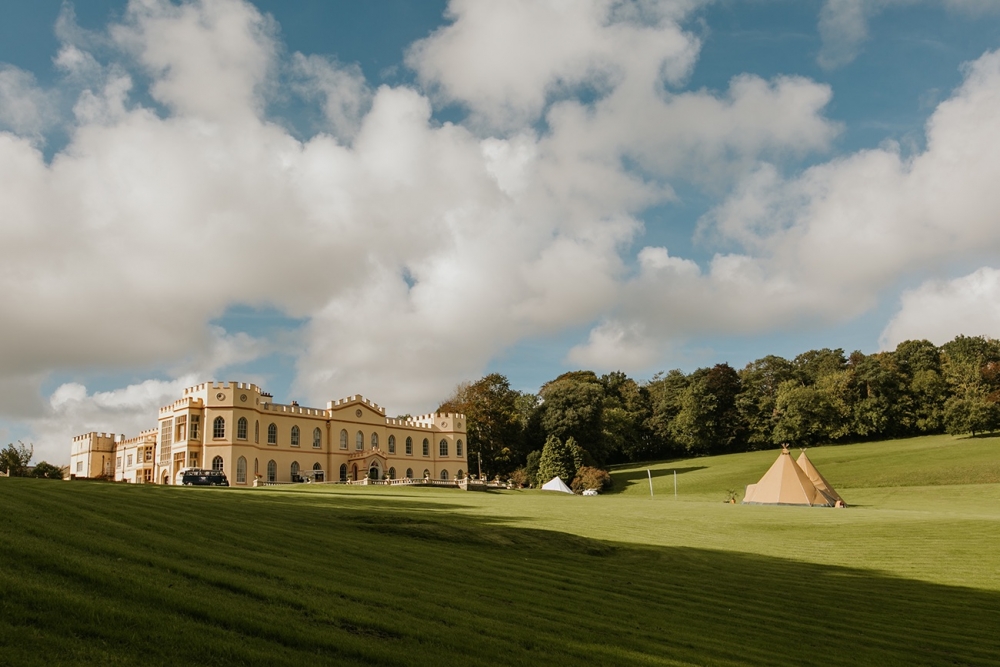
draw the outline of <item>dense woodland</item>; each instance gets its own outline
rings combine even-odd
[[[737,371],[725,363],[688,373],[673,369],[640,383],[620,371],[599,376],[590,371],[570,371],[544,384],[536,395],[512,390],[505,376],[493,373],[473,383],[461,384],[438,411],[466,413],[468,423],[468,449],[471,472],[477,471],[477,456],[481,455],[483,473],[490,477],[515,473],[533,478],[542,459],[552,457],[553,446],[568,446],[576,466],[606,467],[611,464],[685,456],[697,456],[771,448],[787,443],[796,446],[865,441],[945,432],[975,434],[1000,428],[1000,340],[960,336],[939,347],[925,340],[902,342],[895,350],[867,355],[856,351],[847,356],[842,349],[809,350],[790,360],[770,354]]]

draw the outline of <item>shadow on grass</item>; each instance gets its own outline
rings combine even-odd
[[[551,664],[904,665],[1000,665],[1000,593],[907,580],[870,571],[706,549],[638,546],[534,529],[503,527],[494,519],[438,511],[430,514],[407,500],[354,497],[350,506],[320,504],[306,494],[282,494],[287,502],[247,502],[250,493],[149,493],[150,489],[1,480],[0,495],[0,653],[9,664],[199,664],[211,665],[458,664]]]
[[[604,493],[609,494],[614,494],[623,492],[629,487],[637,484],[648,483],[649,474],[645,468],[641,470],[615,471],[612,474],[613,484],[612,488]],[[650,469],[653,478],[666,478],[673,477],[674,472],[679,475],[704,469],[708,466],[688,466],[666,469],[662,468],[658,469]]]

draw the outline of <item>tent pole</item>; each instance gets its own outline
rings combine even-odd
[[[652,498],[653,496],[653,488],[651,476],[651,470],[647,468],[647,472],[649,480],[650,494]]]
[[[675,470],[673,471],[674,483],[674,490],[675,500],[677,497],[677,471]]]

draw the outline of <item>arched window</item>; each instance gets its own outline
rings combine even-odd
[[[246,440],[248,436],[248,422],[246,418],[242,417],[238,420],[237,429],[237,439]]]
[[[223,471],[224,465],[223,457],[219,456],[215,456],[212,461],[212,470],[217,471]]]
[[[456,440],[456,456],[458,457],[462,457],[463,455],[463,443],[461,439]]]
[[[407,436],[405,443],[405,455],[412,455],[413,451],[413,444],[412,437]]]
[[[456,474],[456,478],[460,480],[465,478],[464,477],[465,475],[462,469],[459,469],[457,473]]]
[[[247,461],[245,457],[242,456],[238,458],[236,472],[236,482],[239,484],[245,484],[247,479]]]
[[[429,456],[429,441],[426,437],[424,440],[423,438],[422,448],[422,452],[423,456]]]
[[[362,432],[358,431],[356,435],[356,450],[360,451],[364,449],[364,436]]]
[[[314,463],[313,468],[314,471],[318,471],[322,470],[322,467],[320,463],[319,462],[315,462],[317,463]]]
[[[396,472],[394,467],[390,467],[389,471],[388,472],[388,477],[391,481],[392,480],[396,479]]]
[[[371,436],[371,443],[372,449],[374,449],[378,448],[379,443],[378,434],[373,432]]]
[[[254,469],[255,476],[259,474],[259,459],[255,458],[255,462]]]
[[[448,456],[448,443],[446,439],[442,439],[439,444],[439,455],[443,457]]]
[[[344,482],[348,481],[348,476],[347,478],[348,471],[346,463],[340,466],[340,482]]]
[[[348,433],[346,430],[342,430],[340,434],[340,448],[346,450],[348,447]]]
[[[298,426],[293,426],[291,429],[290,444],[294,447],[300,447],[300,431]]]
[[[358,479],[358,468],[356,464],[355,463],[352,467],[352,479],[355,481],[359,480]]]
[[[293,482],[298,477],[300,469],[299,463],[297,461],[293,461],[290,467],[290,471]]]
[[[220,439],[225,438],[225,421],[223,417],[219,416],[220,417],[216,417],[213,423],[213,438]]]
[[[320,428],[314,428],[313,437],[313,448],[321,448],[321,437],[322,437]]]
[[[267,482],[276,482],[277,472],[277,465],[274,460],[270,460],[267,465]]]
[[[447,470],[442,470],[440,474],[440,479],[445,481],[449,480],[449,474]]]
[[[429,470],[425,469],[423,472],[423,477],[424,479],[428,479],[430,478],[430,474]]]
[[[255,420],[255,435],[254,440],[256,444],[259,444],[259,420]]]
[[[388,437],[388,450],[390,454],[395,454],[396,450],[396,443],[394,434]]]
[[[412,479],[413,477],[413,473],[412,468],[408,468],[406,471],[406,475],[405,475],[407,479]]]
[[[277,428],[276,424],[272,423],[268,425],[267,436],[267,445],[277,445]]]

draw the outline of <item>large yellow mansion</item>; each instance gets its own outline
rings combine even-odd
[[[183,397],[159,411],[158,427],[129,439],[112,434],[92,432],[73,438],[70,473],[75,478],[104,478],[130,482],[174,484],[181,469],[201,467],[224,471],[233,486],[312,480],[317,481],[403,480],[408,479],[448,480],[465,478],[468,468],[465,444],[466,426],[464,415],[447,413],[429,414],[403,420],[386,417],[384,408],[358,395],[328,403],[325,409],[273,403],[272,396],[253,384],[208,382],[184,390]]]

